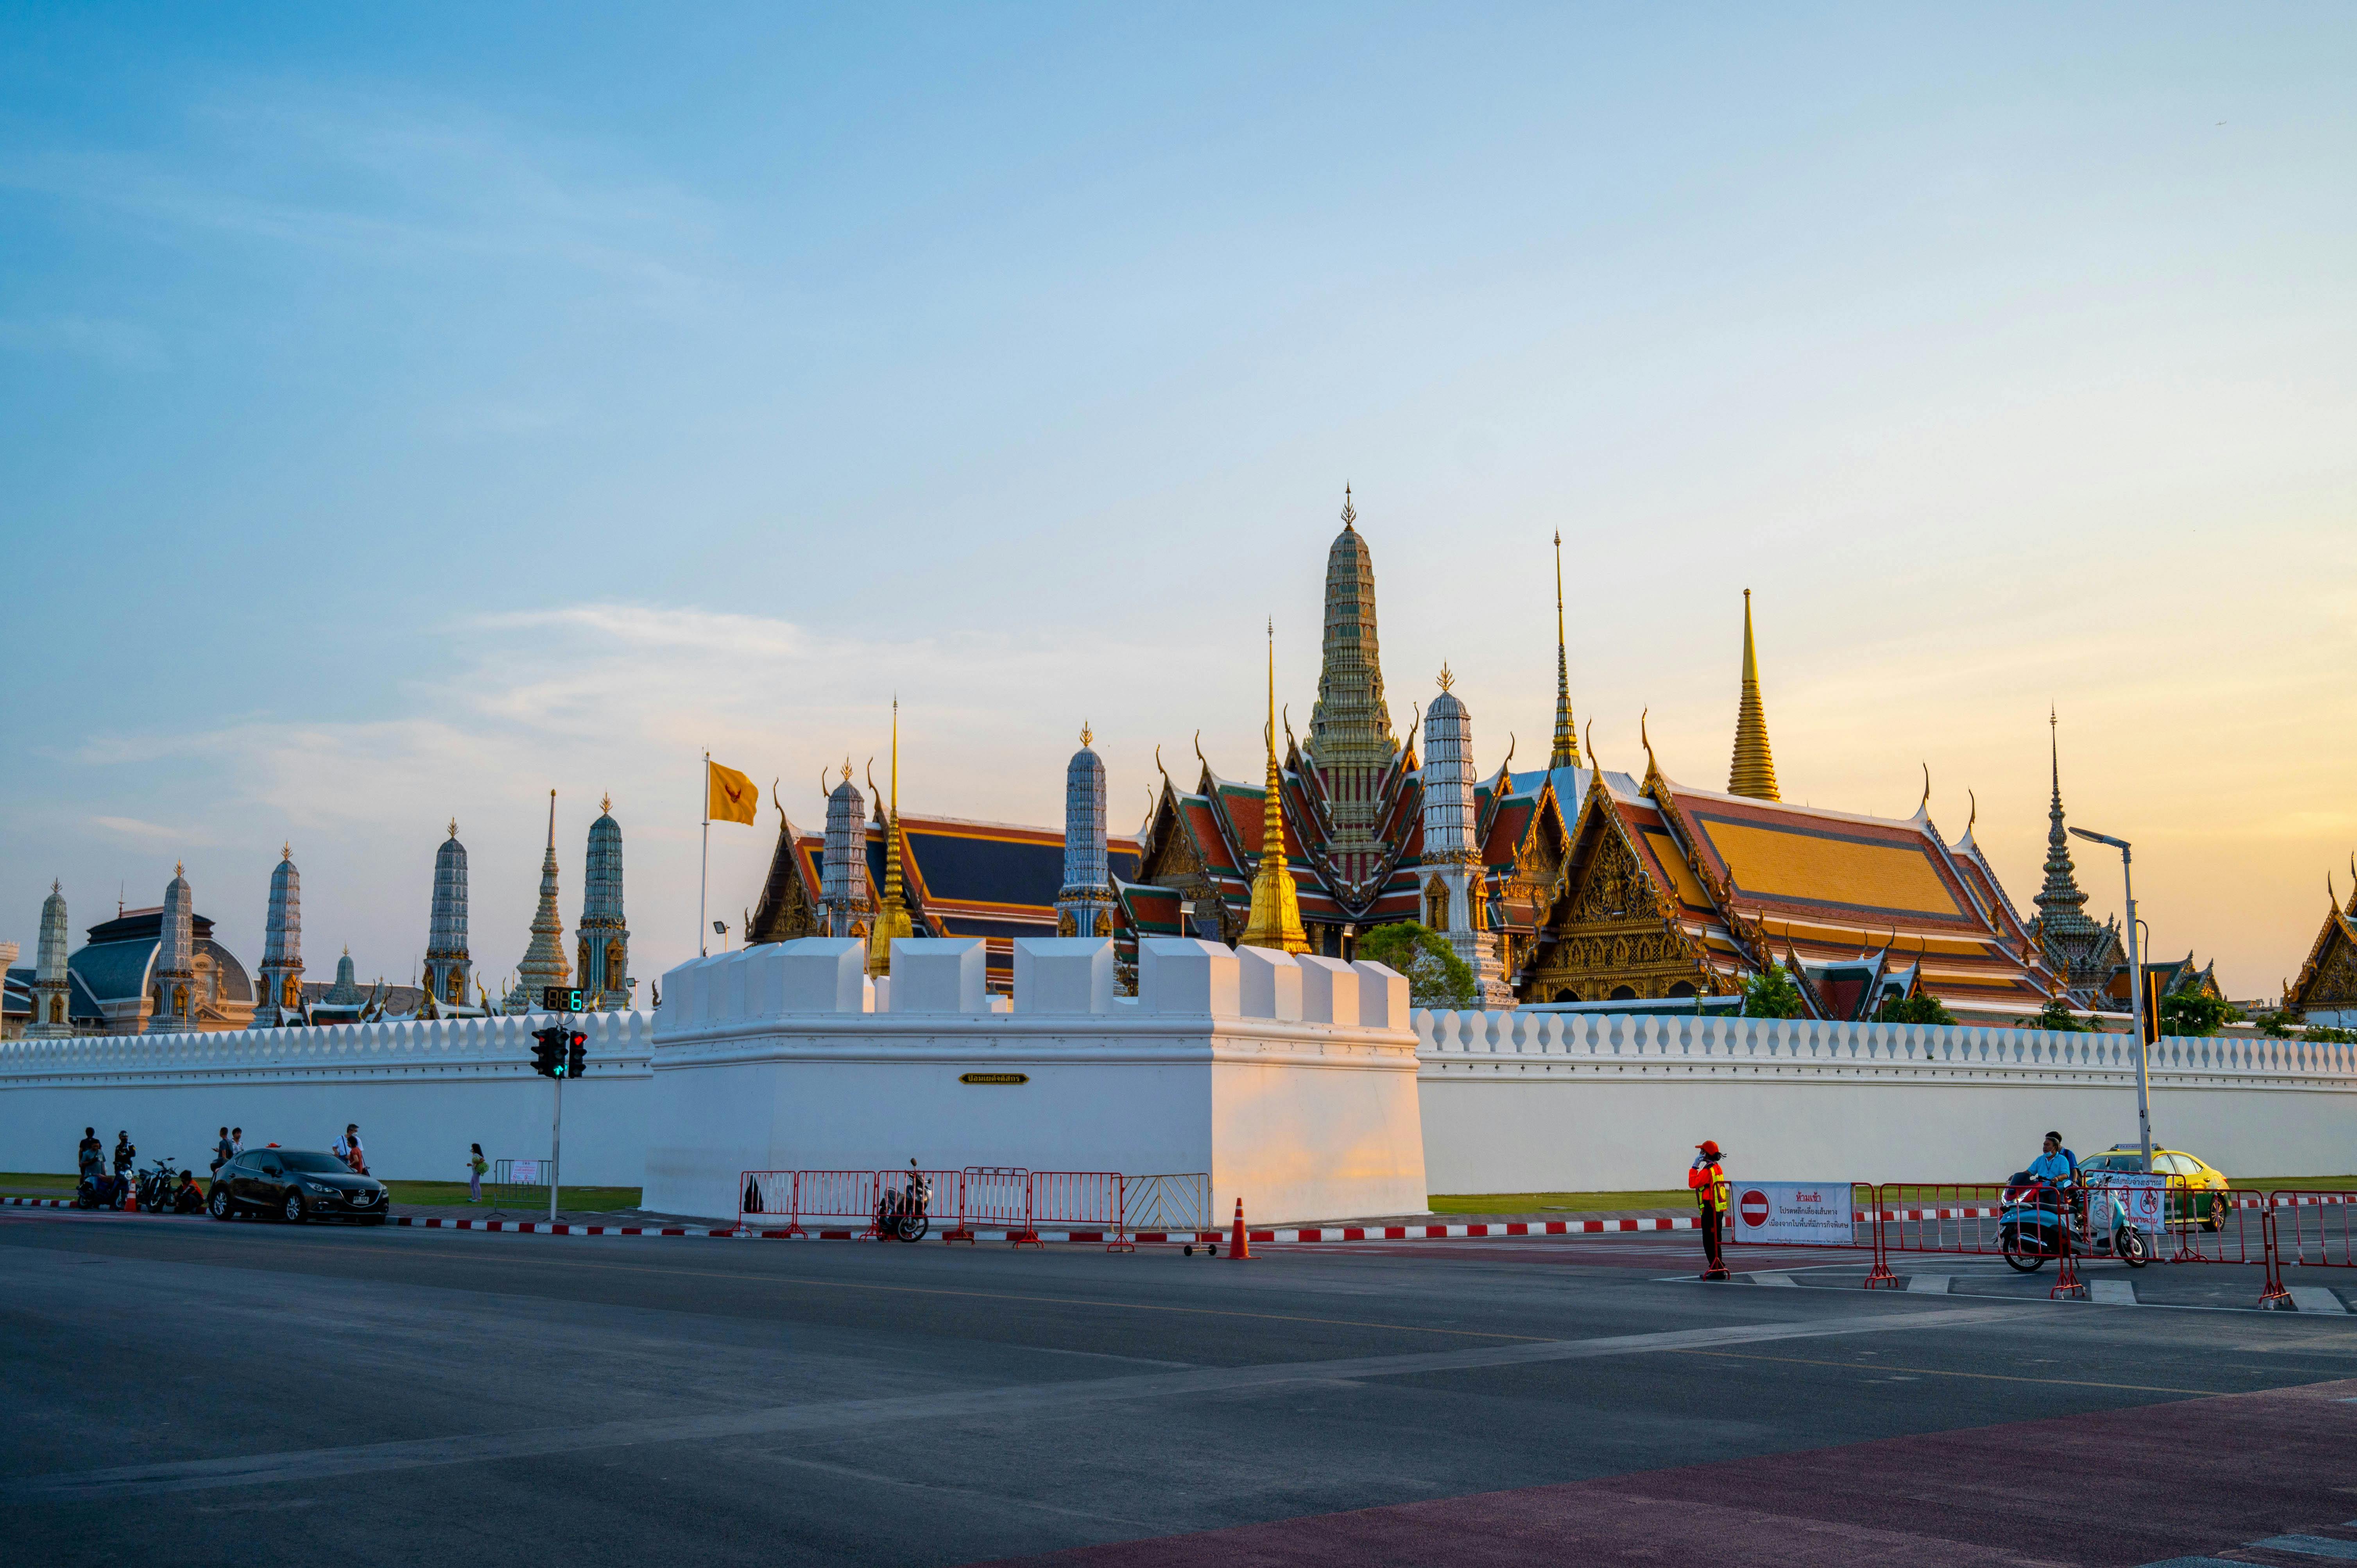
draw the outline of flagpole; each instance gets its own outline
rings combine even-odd
[[[708,929],[706,918],[706,893],[708,886],[709,803],[711,790],[709,749],[704,752],[705,780],[702,832],[703,844],[699,887],[699,957],[707,955],[705,933]]]

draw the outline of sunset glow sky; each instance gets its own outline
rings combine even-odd
[[[257,961],[270,866],[293,843],[313,978],[349,943],[362,975],[406,981],[425,943],[433,851],[453,814],[471,852],[476,962],[501,977],[527,941],[550,788],[556,789],[565,922],[578,918],[583,834],[606,791],[624,829],[634,972],[642,983],[694,952],[700,752],[757,778],[764,826],[713,830],[713,913],[737,924],[785,811],[814,826],[823,768],[883,756],[891,697],[903,700],[902,804],[957,816],[1060,824],[1064,765],[1085,719],[1107,764],[1117,831],[1142,817],[1156,765],[1257,779],[1265,618],[1297,731],[1314,696],[1323,569],[1347,480],[1377,570],[1383,671],[1401,730],[1446,660],[1471,712],[1479,765],[1544,760],[1555,668],[1550,534],[1564,534],[1574,704],[1608,767],[1641,772],[1640,713],[1674,778],[1723,788],[1736,707],[1742,589],[1753,589],[1768,719],[1785,799],[1904,818],[1923,792],[1952,841],[1968,819],[2026,914],[2044,852],[2051,704],[2072,820],[2131,840],[2157,950],[2215,960],[2230,996],[2271,996],[2299,965],[2355,850],[2357,559],[2357,15],[2342,7],[1976,11],[1937,20],[1878,8],[1264,7],[75,9],[0,6],[0,516],[9,582],[0,935],[32,951],[42,896],[61,878],[76,927],[158,898],[178,860],[233,951]],[[2091,913],[2118,908],[2118,864],[2085,854]]]

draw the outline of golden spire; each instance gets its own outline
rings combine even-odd
[[[1254,876],[1248,921],[1238,943],[1292,953],[1306,953],[1311,950],[1300,920],[1297,886],[1288,867],[1285,837],[1281,777],[1275,745],[1276,715],[1274,690],[1273,618],[1269,623],[1268,706],[1265,736],[1267,750],[1263,844]]]
[[[1561,539],[1559,531],[1554,534],[1558,626],[1558,682],[1553,746],[1548,763],[1549,770],[1583,766],[1568,690],[1560,548]]]
[[[872,975],[890,975],[890,942],[896,938],[906,939],[913,936],[912,920],[903,905],[901,843],[897,808],[898,696],[893,699],[890,770],[890,804],[886,828],[886,867],[884,897],[869,938],[868,971]]]
[[[610,814],[610,792],[606,792],[601,797],[601,814]],[[773,799],[774,797],[774,781],[773,783]]]
[[[1092,730],[1085,719],[1080,736],[1081,744],[1084,748],[1092,744]]]
[[[449,819],[448,827],[448,836],[455,839],[457,827],[454,815]]]
[[[1771,800],[1780,800],[1770,748],[1760,700],[1750,609],[1750,589],[1744,589],[1744,641],[1739,709],[1727,789],[1731,794]]]

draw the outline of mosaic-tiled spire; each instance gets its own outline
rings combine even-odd
[[[468,1005],[471,965],[468,948],[468,865],[466,847],[457,839],[454,817],[448,823],[448,835],[436,854],[425,968],[427,985],[440,1005]]]
[[[874,905],[866,854],[866,801],[853,779],[850,760],[846,757],[841,768],[841,783],[828,793],[821,868],[821,935],[837,938],[852,937],[856,924],[862,927]]]
[[[893,701],[888,813],[886,827],[885,888],[869,940],[868,973],[887,977],[890,972],[890,943],[894,939],[913,937],[913,925],[903,901],[902,862],[897,805],[897,730],[898,699]]]
[[[564,950],[562,923],[558,907],[558,869],[554,843],[554,815],[556,792],[551,789],[548,834],[544,854],[538,907],[531,927],[532,938],[517,972],[522,1011],[539,1011],[544,987],[569,987],[571,970]]]
[[[61,893],[61,882],[53,881],[52,893],[44,900],[38,947],[35,977],[31,993],[33,1015],[26,1031],[28,1037],[64,1037],[71,1035],[69,963],[70,932],[67,904]]]
[[[628,1006],[633,983],[627,974],[628,929],[624,911],[622,837],[608,797],[601,800],[601,815],[591,823],[587,844],[583,913],[576,929],[579,984],[584,993],[584,1008],[613,1011]]]
[[[1269,628],[1268,703],[1266,728],[1267,754],[1262,849],[1254,879],[1249,917],[1238,945],[1280,950],[1291,954],[1311,950],[1301,923],[1296,882],[1289,869],[1285,833],[1281,775],[1275,745],[1276,714],[1274,695],[1273,619]],[[1370,604],[1369,627],[1372,634],[1372,608]]]
[[[1379,874],[1387,859],[1375,830],[1382,805],[1377,785],[1401,748],[1391,730],[1381,671],[1373,575],[1368,547],[1355,530],[1355,510],[1347,484],[1342,531],[1330,546],[1326,585],[1320,677],[1304,753],[1320,777],[1333,827],[1329,842],[1330,864],[1348,890],[1355,890]]]
[[[1091,731],[1085,722],[1080,735],[1082,745],[1068,764],[1063,878],[1058,900],[1059,935],[1086,938],[1098,936],[1101,922],[1109,935],[1113,908],[1108,855],[1105,771],[1102,759],[1092,748]]]
[[[1568,685],[1559,531],[1554,536],[1558,629],[1558,672],[1553,742],[1548,765],[1550,770],[1582,767]]]
[[[145,1031],[149,1033],[173,1033],[192,1031],[196,1002],[193,936],[193,897],[182,865],[176,865],[175,875],[165,893],[159,940],[154,961],[153,1006]]]
[[[2083,911],[2088,896],[2077,886],[2059,783],[2059,719],[2050,709],[2050,754],[2052,785],[2050,811],[2050,826],[2044,883],[2034,901],[2040,912],[2042,932],[2055,936],[2093,931],[2096,925]]]
[[[291,860],[291,843],[282,847],[282,859],[272,874],[266,916],[264,950],[258,972],[259,994],[253,1022],[255,1026],[265,1027],[300,1019],[301,935],[299,873]]]
[[[1750,589],[1744,590],[1744,637],[1739,708],[1727,789],[1730,794],[1773,800],[1780,798],[1760,697],[1750,609]]]

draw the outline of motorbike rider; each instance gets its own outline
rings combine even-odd
[[[2059,1187],[2077,1185],[2080,1180],[2079,1165],[2074,1154],[2064,1146],[2059,1132],[2050,1131],[2045,1135],[2042,1153],[2027,1169],[2027,1175],[2032,1180]]]
[[[127,1130],[118,1130],[118,1139],[112,1155],[113,1170],[118,1179],[125,1178],[135,1169],[136,1156],[135,1147],[129,1139]]]
[[[78,1159],[80,1173],[83,1177],[95,1178],[104,1174],[104,1151],[102,1142],[97,1138],[93,1127],[85,1127],[85,1135],[78,1146]]]

